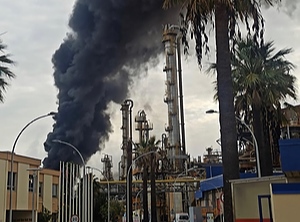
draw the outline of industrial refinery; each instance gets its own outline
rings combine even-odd
[[[0,64],[1,79],[3,87],[0,91],[1,114],[0,187],[0,222],[38,221],[45,222],[216,222],[300,221],[297,208],[300,204],[300,106],[291,104],[296,102],[297,80],[299,76],[300,50],[297,16],[300,12],[299,1],[286,0],[276,7],[266,7],[251,0],[253,7],[250,14],[239,13],[234,4],[242,1],[227,1],[232,4],[228,27],[219,23],[227,21],[225,11],[220,9],[225,1],[209,1],[208,12],[199,5],[190,3],[166,8],[166,4],[179,1],[142,0],[80,0],[58,1],[15,1],[3,0],[1,15],[0,52],[5,61]],[[233,118],[233,111],[227,112],[231,100],[223,104],[222,96],[230,94],[219,92],[219,103],[214,101],[215,88],[227,91],[222,85],[229,82],[229,58],[220,39],[227,40],[226,31],[233,37],[244,36],[244,28],[250,32],[254,31],[255,46],[263,46],[271,36],[271,54],[278,48],[285,49],[278,51],[288,54],[287,66],[269,74],[288,74],[289,79],[272,78],[272,84],[265,82],[259,85],[255,94],[235,77],[233,83],[236,119]],[[284,89],[276,95],[276,103],[264,101],[262,110],[255,106],[258,95],[268,95],[267,90],[274,82],[274,89]],[[217,63],[218,72],[208,76],[203,73],[212,61]],[[239,15],[248,17],[236,34]],[[248,100],[248,95],[253,95],[251,104],[247,101],[237,102],[242,97]],[[241,70],[235,71],[235,65],[232,60],[232,74],[243,74]],[[252,12],[256,12],[253,29],[251,19]],[[235,39],[228,44],[235,51]],[[238,77],[244,82],[254,78]],[[259,58],[250,53],[249,60]],[[223,62],[227,64],[227,71],[223,70]],[[231,125],[230,130],[223,130],[226,125]],[[276,83],[285,83],[276,88]],[[227,75],[227,82],[221,79]]]
[[[165,95],[161,95],[167,107],[167,117],[165,131],[156,139],[161,142],[156,153],[155,189],[157,201],[156,206],[160,221],[168,221],[175,216],[175,213],[188,212],[191,205],[194,200],[194,193],[199,185],[200,179],[205,179],[205,171],[197,161],[193,159],[186,153],[185,140],[184,115],[184,105],[182,87],[181,55],[180,48],[181,40],[179,27],[172,25],[165,25],[163,29],[162,42],[164,46],[165,58],[165,65],[163,71],[165,74]],[[143,190],[142,183],[143,173],[142,166],[135,165],[135,160],[139,159],[139,155],[144,155],[149,147],[143,147],[142,144],[147,144],[151,136],[151,132],[155,126],[148,120],[145,110],[140,110],[135,114],[133,113],[134,101],[129,99],[124,101],[121,105],[122,127],[121,125],[122,137],[122,155],[118,166],[119,172],[119,180],[109,182],[116,191],[114,195],[121,197],[126,194],[126,185],[133,189],[128,190],[129,199],[127,203],[127,212],[133,212],[136,217],[143,218],[141,195],[137,195]],[[105,175],[111,175],[111,162],[107,157],[104,166],[108,166],[103,169]],[[132,138],[133,130],[138,132],[138,138]],[[145,153],[141,152],[140,148],[145,148]],[[104,179],[101,183],[105,184],[107,183]]]
[[[182,83],[181,56],[181,33],[178,26],[168,24],[163,27],[162,34],[162,43],[164,47],[165,63],[163,70],[165,74],[165,94],[162,95],[163,101],[167,107],[165,131],[158,135],[151,135],[151,131],[155,127],[148,118],[146,111],[134,106],[134,100],[130,99],[126,99],[121,105],[120,110],[121,124],[120,129],[122,133],[120,150],[123,151],[118,164],[118,176],[113,178],[113,161],[111,155],[104,154],[101,160],[103,167],[101,171],[102,178],[100,182],[102,192],[110,195],[109,199],[116,199],[124,202],[126,212],[122,218],[122,221],[141,221],[150,214],[152,198],[150,194],[152,189],[155,193],[155,204],[158,221],[170,221],[175,219],[176,215],[184,212],[188,212],[196,206],[194,193],[199,187],[200,181],[206,177],[206,171],[202,164],[200,157],[194,158],[189,155],[186,151],[185,139],[184,106]],[[76,203],[69,201],[62,196],[61,208],[65,210],[58,216],[62,222],[69,215],[78,214],[83,217],[88,221],[93,221],[93,213],[89,211],[92,207],[93,198],[88,194],[83,200],[77,199]],[[64,172],[62,181],[66,181],[70,173],[70,169],[77,169],[76,166],[71,166],[63,164],[59,169]],[[62,182],[64,193],[73,193],[65,187],[74,187],[74,181]],[[211,152],[208,152],[208,156],[204,156],[204,162],[210,163],[211,158]],[[94,174],[96,169],[90,168],[85,172],[87,175]],[[145,206],[144,198],[148,199],[147,203],[149,212],[144,212]],[[86,180],[86,187],[91,187],[91,181],[89,176]],[[151,178],[151,170],[154,175],[155,180],[154,185],[149,181]],[[79,205],[81,207],[80,201],[84,201],[84,206],[76,211]],[[134,130],[139,137],[133,138]],[[219,157],[217,164],[221,165],[221,160]],[[199,209],[194,212],[200,215]],[[134,110],[139,110],[135,113],[134,114]],[[145,188],[145,180],[147,184]]]

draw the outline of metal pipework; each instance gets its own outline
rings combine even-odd
[[[122,128],[121,126],[122,134],[122,144],[121,148],[123,152],[121,158],[120,171],[120,178],[123,179],[126,177],[127,161],[127,147],[129,139],[129,130],[130,132],[129,125],[129,104],[124,101],[125,102],[121,105],[122,117]]]
[[[77,153],[80,158],[83,165],[83,183],[82,187],[83,193],[82,192],[83,202],[83,207],[82,211],[83,219],[84,221],[88,221],[87,219],[90,215],[89,209],[88,207],[89,203],[88,198],[89,198],[87,194],[88,189],[88,185],[86,177],[86,164],[84,159],[79,149],[72,144],[68,142],[56,139],[55,139],[51,141],[55,143],[59,143],[67,146],[71,148]]]
[[[140,110],[136,116],[135,117],[136,126],[135,128],[138,132],[139,130],[139,143],[145,142],[149,140],[149,131],[153,130],[153,125],[147,118],[146,114],[144,110]]]
[[[132,211],[132,188],[131,190],[132,184],[132,171],[129,170],[131,165],[132,165],[132,115],[133,101],[129,99],[128,99],[123,103],[127,105],[129,112],[129,139],[127,145],[127,175],[126,173],[127,181],[127,198],[126,202],[127,202],[126,206],[128,222],[133,222]]]
[[[108,195],[107,193],[108,197],[107,195],[108,200],[107,201],[108,207],[107,211],[108,215],[108,220],[106,221],[110,222],[110,186],[109,179],[104,173],[104,172],[99,169],[95,167],[87,166],[87,169],[90,169],[95,170],[101,173],[106,180],[107,182],[107,187]],[[93,171],[92,172],[93,174]]]
[[[135,128],[138,132],[139,130],[139,143],[141,144],[143,141],[143,127],[144,129],[143,125],[147,120],[146,114],[144,110],[140,110],[139,112],[138,110],[138,114],[135,117],[136,126]]]

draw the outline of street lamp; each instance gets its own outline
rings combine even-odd
[[[154,153],[156,153],[156,151],[151,151],[144,153],[139,156],[133,160],[131,165],[129,166],[126,177],[126,189],[127,187],[126,192],[127,196],[126,203],[126,219],[127,217],[126,221],[129,221],[130,215],[129,217],[130,213],[132,214],[132,212],[129,211],[129,205],[130,203],[129,198],[133,198],[129,196],[129,189],[130,191],[129,182],[129,174],[132,168],[133,164],[135,164],[136,161],[141,158],[147,155]]]
[[[28,168],[27,171],[33,171],[32,187],[32,222],[36,222],[35,215],[35,203],[34,199],[35,197],[36,181],[37,172],[42,170],[44,168]]]
[[[108,191],[107,189],[108,193],[108,211],[107,209],[108,213],[107,211],[108,215],[108,222],[110,222],[110,186],[108,178],[107,178],[103,172],[104,171],[102,171],[99,169],[95,167],[87,166],[88,169],[96,170],[96,171],[100,172],[107,181]]]
[[[23,127],[17,136],[14,142],[12,149],[11,155],[10,170],[10,194],[9,199],[10,197],[9,214],[9,222],[12,222],[12,200],[13,182],[13,167],[14,157],[14,153],[16,146],[17,143],[21,135],[24,131],[25,129],[38,120],[45,118],[45,117],[54,116],[58,113],[55,112],[50,112],[50,113],[43,115],[39,116],[32,120]]]
[[[58,143],[66,145],[70,147],[75,151],[76,151],[79,156],[80,156],[83,166],[83,206],[84,204],[83,209],[83,214],[82,214],[84,218],[84,221],[86,221],[87,214],[86,213],[86,193],[85,195],[86,191],[86,187],[85,189],[86,184],[84,183],[86,183],[85,179],[86,167],[85,162],[82,155],[78,149],[73,145],[67,142],[61,140],[55,139],[51,141],[57,143]]]
[[[246,124],[245,121],[236,116],[235,115],[236,120],[237,120],[247,128],[251,134],[252,137],[254,142],[255,149],[256,155],[257,171],[257,175],[260,179],[261,175],[260,160],[258,145],[256,138],[253,132],[249,126],[249,125]],[[206,113],[209,114],[215,113],[219,113],[218,111],[211,109],[209,110],[207,110]]]
[[[175,179],[174,183],[173,184],[173,193],[174,209],[174,213],[176,216],[177,211],[175,196],[175,186],[177,181],[180,176],[184,175],[184,174],[194,170],[198,168],[197,167],[193,167],[191,168],[190,168],[179,174],[177,176]]]

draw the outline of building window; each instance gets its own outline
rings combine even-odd
[[[29,192],[33,192],[34,176],[33,175],[29,175]]]
[[[39,196],[42,197],[43,195],[43,183],[41,182],[39,182]]]
[[[52,187],[52,197],[57,197],[58,195],[58,185],[57,184],[53,184]]]
[[[13,172],[13,176],[12,180],[13,178],[12,185],[12,190],[15,190],[16,186],[16,174],[17,173]],[[8,172],[7,187],[8,190],[10,190],[11,178],[11,172]]]

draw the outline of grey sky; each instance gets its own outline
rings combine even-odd
[[[57,89],[53,85],[53,73],[51,59],[53,54],[62,42],[68,30],[68,20],[71,13],[74,1],[68,0],[36,1],[38,0],[17,1],[1,0],[0,33],[4,33],[1,37],[4,43],[8,45],[8,52],[12,54],[12,59],[18,63],[13,69],[17,76],[12,82],[5,96],[5,103],[0,105],[0,151],[11,150],[15,138],[23,126],[36,117],[57,109],[56,102]],[[218,109],[218,105],[213,100],[213,76],[209,76],[199,70],[196,63],[196,58],[192,56],[194,52],[188,59],[182,58],[183,69],[185,118],[187,151],[193,157],[202,156],[206,148],[210,146],[219,150],[219,145],[215,142],[219,136],[218,115],[208,115],[204,113],[208,109]],[[135,115],[140,109],[145,109],[148,118],[154,125],[153,134],[159,139],[164,130],[167,119],[167,106],[163,101],[165,89],[165,74],[163,70],[164,59],[162,56],[157,66],[148,70],[147,74],[135,81],[131,91],[131,98],[134,102],[133,114]],[[288,0],[281,5],[286,6],[280,10],[274,9],[263,10],[266,23],[266,40],[274,40],[276,49],[291,47],[295,50],[288,58],[298,67],[300,63],[300,47],[298,43],[300,37],[299,2]],[[26,130],[21,137],[16,148],[16,153],[43,159],[46,155],[43,145],[47,135],[52,129],[53,121],[49,118],[37,122]],[[113,156],[114,171],[117,171],[117,164],[120,160],[121,152],[120,146],[121,142],[121,113],[119,104],[110,104],[110,110],[114,133],[110,134],[110,140],[102,147],[102,151],[92,157],[88,164],[102,169],[100,161],[103,152]],[[294,75],[299,78],[299,68],[295,69]],[[210,52],[214,53],[213,47]]]

